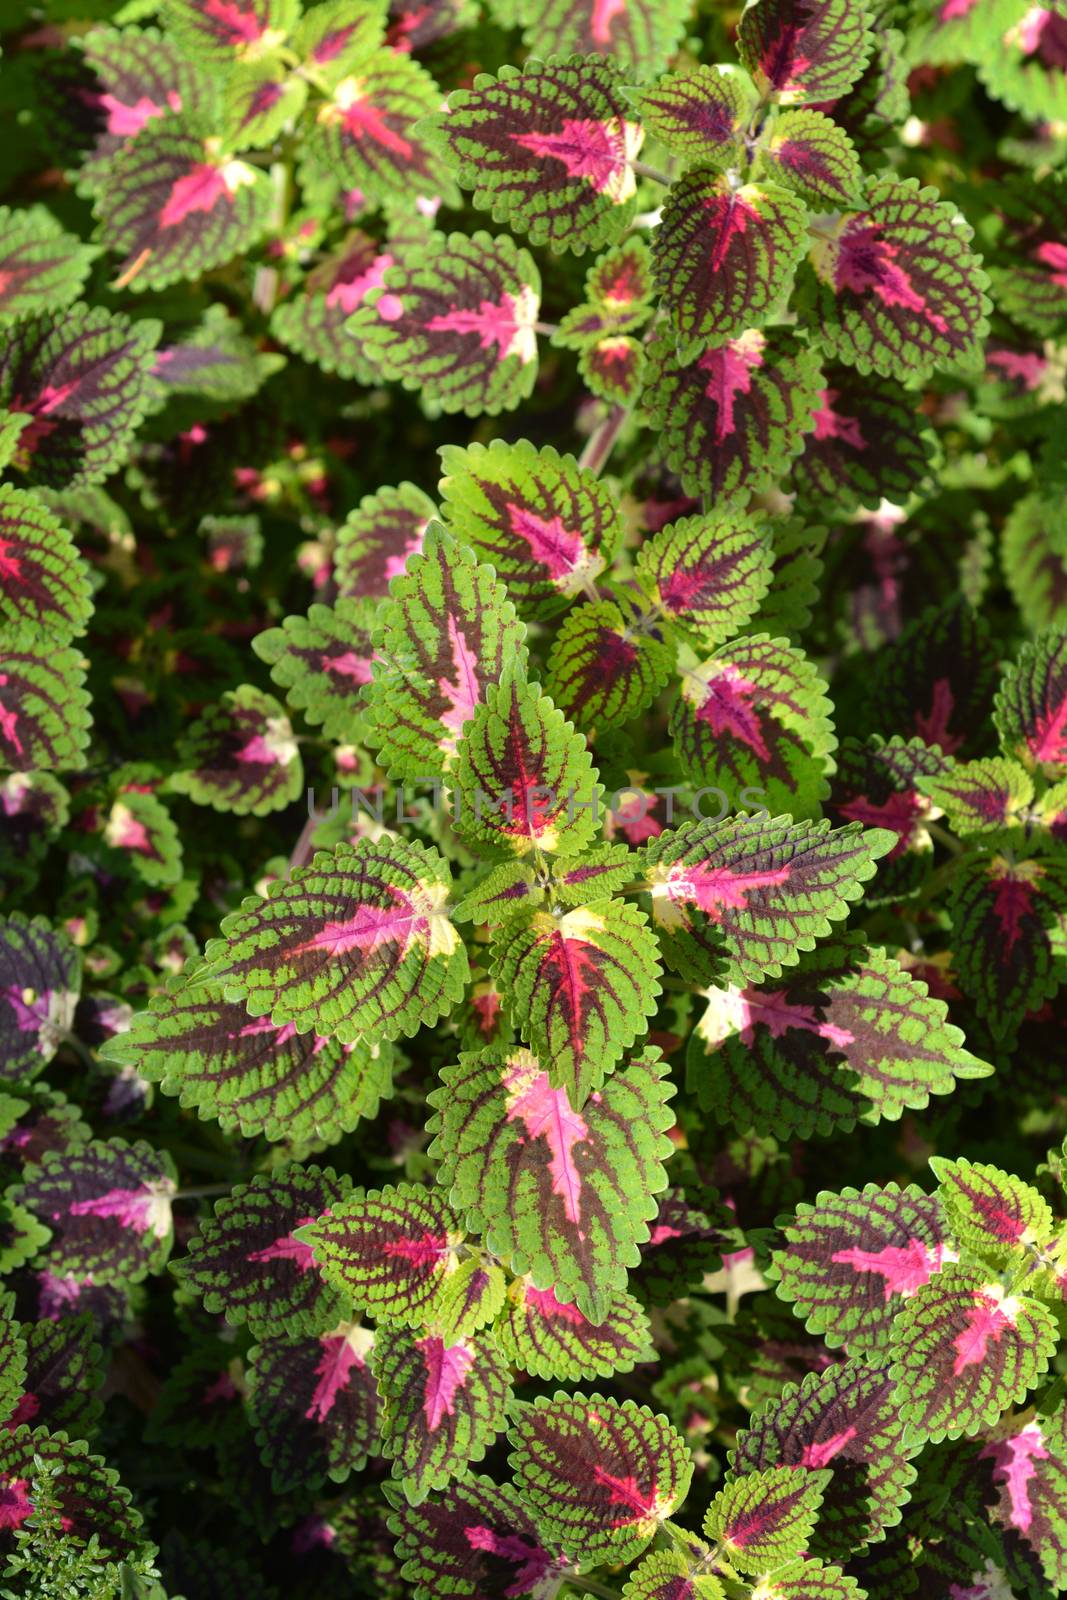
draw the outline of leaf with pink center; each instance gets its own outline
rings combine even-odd
[[[1024,644],[1005,673],[996,698],[994,717],[1005,751],[1050,777],[1056,777],[1067,768],[1067,631],[1051,630]]]
[[[546,691],[576,725],[598,731],[623,726],[646,711],[669,680],[674,663],[674,651],[650,627],[643,607],[621,592],[616,600],[601,600],[574,607],[566,616],[556,636],[548,660],[545,681]]]
[[[404,483],[395,488],[385,488],[363,499],[357,509],[350,513],[338,531],[335,564],[336,581],[342,599],[385,599],[393,580],[404,573],[411,558],[421,553],[429,525],[437,512],[433,501],[411,483]]]
[[[399,1496],[388,1525],[397,1538],[396,1557],[404,1563],[401,1576],[414,1586],[414,1600],[432,1600],[445,1593],[459,1600],[482,1600],[485,1595],[530,1596],[532,1600],[552,1600],[568,1565],[558,1551],[554,1553],[545,1547],[526,1506],[511,1485],[497,1485],[487,1477],[471,1474],[449,1485],[442,1493],[414,1505]]]
[[[1059,122],[1067,115],[1067,84],[1064,79],[1067,62],[1067,16],[1055,0],[1049,5],[992,4],[979,10],[990,13],[986,20],[987,31],[978,50],[978,76],[986,91],[1003,105],[1022,114],[1030,123]],[[1003,19],[1007,25],[997,29],[997,21]]]
[[[369,600],[339,599],[333,607],[313,603],[305,616],[286,616],[281,626],[259,633],[251,643],[256,654],[271,666],[271,679],[285,691],[288,706],[303,712],[309,724],[322,725],[323,738],[349,743],[361,740],[365,702],[364,689],[371,682],[374,651],[371,639],[380,609]]]
[[[33,621],[0,626],[0,769],[22,773],[43,770],[77,770],[85,766],[90,724],[89,698],[85,688],[85,659],[74,646],[59,643]]]
[[[382,285],[386,269],[397,262],[402,246],[378,240],[356,228],[309,273],[301,290],[291,295],[274,310],[271,320],[271,332],[284,346],[326,371],[367,384],[374,380],[374,372],[355,341],[348,335],[345,324],[371,289]],[[421,493],[406,484],[398,490],[382,490],[379,495],[399,496],[410,490],[410,500]],[[344,529],[361,514],[357,511],[350,514]],[[424,523],[432,513],[431,506],[422,518]]]
[[[719,1543],[733,1566],[742,1572],[757,1573],[774,1568],[803,1553],[808,1548],[818,1517],[823,1494],[832,1477],[830,1472],[797,1464],[747,1472],[718,1491],[705,1517],[702,1528],[707,1537]]]
[[[357,8],[347,0],[326,0],[309,7],[292,30],[292,48],[307,70],[314,73],[319,81],[332,86],[346,76],[373,52],[382,41],[386,18],[385,0],[372,0]]]
[[[77,1151],[50,1151],[40,1164],[29,1169],[15,1197],[51,1231],[47,1254],[49,1269],[58,1275],[92,1276],[97,1283],[135,1283],[165,1266],[173,1241],[171,1201],[177,1187],[175,1169],[170,1156],[143,1142],[132,1144],[114,1139],[89,1143]]]
[[[553,1288],[537,1289],[530,1277],[517,1279],[507,1297],[503,1314],[493,1327],[497,1343],[512,1364],[539,1378],[579,1381],[584,1377],[608,1377],[617,1372],[630,1372],[635,1365],[655,1360],[648,1316],[634,1297],[620,1290],[611,1295],[606,1316],[600,1324],[591,1323],[573,1303],[558,1301]]]
[[[640,341],[633,337],[613,334],[586,346],[579,355],[579,370],[581,377],[592,394],[613,404],[620,404],[628,407],[635,403],[642,387],[645,367],[644,349]]]
[[[586,59],[597,55],[614,60],[625,72],[628,80],[637,81],[663,70],[680,45],[689,13],[684,0],[582,0],[551,0],[542,11],[535,13],[532,7],[519,19],[525,23],[523,42],[529,52],[543,58],[571,56],[575,52]]]
[[[461,187],[473,191],[474,205],[529,236],[532,244],[582,253],[618,239],[632,220],[637,180],[633,168],[644,137],[624,97],[617,69],[602,56],[548,62],[531,57],[522,70],[505,65],[496,77],[482,76],[476,88],[455,90],[449,97],[448,109],[428,122]]]
[[[159,289],[184,279],[193,279],[251,249],[268,229],[270,210],[270,184],[266,173],[238,159],[218,157],[211,146],[179,122],[151,122],[114,155],[108,182],[95,199],[100,239],[105,248],[122,257],[117,277],[139,290]]]
[[[133,1069],[206,1119],[213,1116],[226,1131],[291,1143],[310,1141],[332,1142],[364,1120],[372,1120],[391,1091],[394,1053],[390,1044],[366,1041],[344,1044],[248,1015],[241,1001],[226,1001],[221,987],[194,970],[176,980],[133,1019],[132,1027],[109,1042],[101,1052],[102,1059]]]
[[[597,831],[600,789],[585,740],[538,687],[509,671],[501,682],[489,684],[459,745],[455,781],[458,801],[457,826],[461,835],[507,854],[523,857],[536,850],[571,857],[586,848]]]
[[[665,1105],[672,1092],[657,1051],[650,1050],[613,1074],[579,1111],[565,1090],[553,1087],[539,1060],[527,1050],[492,1047],[443,1069],[440,1088],[432,1092],[434,1153],[441,1163],[438,1178],[456,1206],[516,1275],[529,1275],[511,1323],[519,1349],[523,1338],[562,1359],[569,1346],[572,1360],[587,1337],[591,1356],[612,1346],[611,1307],[626,1284],[626,1267],[636,1266],[666,1175],[663,1165],[672,1147],[665,1133],[674,1120]],[[523,1337],[515,1321],[520,1310],[529,1332]]]
[[[993,1069],[966,1051],[962,1032],[948,1022],[947,1007],[883,950],[869,949],[857,938],[821,945],[789,982],[709,990],[707,1009],[690,1038],[687,1084],[705,1110],[733,1126],[772,1136],[827,1134],[834,1128],[899,1119],[905,1109],[925,1109],[932,1095],[951,1094],[958,1080],[987,1077]]]
[[[760,89],[783,105],[818,104],[844,96],[860,77],[872,49],[871,23],[866,11],[847,0],[752,0],[742,15],[737,38],[738,54]]]
[[[1004,1410],[1021,1402],[1046,1371],[1057,1344],[1056,1322],[1042,1302],[1022,1294],[1008,1294],[986,1269],[951,1264],[907,1300],[893,1324],[890,1374],[897,1386],[898,1402],[912,1438],[933,1441],[973,1434],[997,1422]]]
[[[25,316],[52,310],[77,299],[88,274],[94,252],[64,231],[50,212],[41,206],[14,211],[0,206],[0,326]]]
[[[1008,1535],[1014,1534],[1039,1562],[1046,1578],[1057,1591],[1063,1588],[1067,1576],[1067,1410],[1062,1403],[1049,1415],[1027,1411],[998,1424],[991,1439],[978,1452],[979,1469],[994,1495],[990,1519]]]
[[[783,1228],[784,1245],[772,1257],[777,1292],[827,1345],[884,1360],[896,1315],[917,1292],[956,1258],[938,1200],[911,1185],[902,1190],[893,1182],[884,1187],[869,1183],[862,1191],[847,1188],[836,1194],[822,1191],[813,1204],[799,1204],[795,1219]]]
[[[868,703],[871,723],[898,728],[905,738],[915,735],[947,756],[983,755],[991,743],[990,713],[1000,666],[987,622],[958,594],[912,621],[879,656],[872,676]]]
[[[885,740],[873,734],[864,742],[850,736],[843,740],[837,755],[837,769],[833,777],[831,797],[826,808],[835,822],[855,822],[888,830],[897,836],[879,870],[876,882],[867,892],[868,903],[901,900],[915,893],[929,874],[932,857],[932,840],[924,825],[933,817],[935,807],[917,785],[926,776],[940,777],[951,771],[951,759],[921,738]]]
[[[72,1030],[82,979],[82,955],[62,931],[40,916],[31,920],[16,912],[0,920],[0,1076],[6,1082],[28,1082],[37,1076],[51,1060],[66,1034]]]
[[[688,64],[686,70],[670,72],[642,89],[630,91],[630,97],[647,132],[690,165],[720,168],[737,166],[742,158],[744,132],[759,99],[753,85],[745,73],[735,66]]]
[[[283,45],[299,14],[298,0],[165,0],[164,16],[168,29],[193,55],[222,66],[238,61],[262,59]]]
[[[862,506],[876,510],[884,498],[901,505],[924,487],[938,458],[937,440],[898,381],[872,376],[863,377],[847,366],[827,368],[814,417],[814,430],[805,439],[803,452],[792,468],[792,482],[803,503],[824,512],[829,503],[847,511]]]
[[[774,1467],[833,1470],[824,1493],[818,1527],[810,1548],[821,1557],[845,1561],[851,1551],[881,1537],[886,1529],[898,1523],[916,1473],[910,1463],[918,1446],[905,1443],[905,1427],[893,1384],[884,1370],[854,1358],[808,1374],[799,1384],[790,1384],[756,1414],[738,1437],[731,1458],[731,1475],[740,1476]]]
[[[532,257],[504,235],[493,237],[481,231],[471,236],[454,234],[386,269],[382,287],[372,288],[346,325],[346,336],[359,341],[362,353],[384,378],[398,381],[444,411],[480,415],[513,409],[531,394],[537,370],[536,326],[540,302],[540,275]]]
[[[998,854],[969,856],[962,861],[953,881],[949,904],[956,972],[959,985],[997,1040],[1010,1044],[1023,1018],[1055,994],[1062,980],[1067,946],[1067,869],[1057,860],[1020,859]]]
[[[732,1216],[725,1206],[714,1206],[708,1190],[708,1212],[691,1205],[682,1189],[669,1189],[660,1195],[648,1242],[642,1245],[640,1269],[631,1276],[643,1300],[655,1306],[666,1306],[702,1285],[707,1275],[716,1273],[724,1266],[724,1254],[732,1254],[741,1238],[739,1230],[731,1227]],[[716,1211],[715,1221],[710,1213]]]
[[[710,348],[688,363],[680,361],[671,338],[657,335],[649,345],[648,382],[641,401],[648,423],[658,431],[665,458],[688,494],[705,496],[718,507],[733,497],[744,497],[777,483],[803,447],[804,435],[812,430],[823,383],[813,355],[788,334],[751,329],[729,343]]]
[[[363,1468],[376,1448],[378,1429],[378,1398],[368,1361],[375,1335],[357,1324],[345,1321],[321,1335],[294,1340],[282,1335],[264,1339],[250,1350],[248,1360],[248,1409],[262,1461],[270,1471],[273,1490],[281,1494],[300,1488],[317,1489],[328,1479],[339,1483]]]
[[[679,1550],[659,1550],[646,1555],[632,1571],[622,1593],[622,1600],[723,1600],[725,1593],[719,1578],[710,1573],[696,1571],[697,1557],[690,1558]]]
[[[122,315],[79,304],[65,311],[24,319],[7,332],[0,350],[0,405],[25,417],[15,448],[12,464],[27,483],[56,489],[94,483],[116,470],[126,460],[149,399],[153,353],[162,325],[150,318],[135,322]]]
[[[434,144],[431,129],[441,104],[441,92],[427,70],[405,54],[385,47],[354,62],[354,70],[334,85],[329,98],[318,102],[314,126],[306,140],[305,159],[310,170],[380,202],[398,196],[440,195],[453,205],[458,197],[445,160]]]
[[[520,666],[525,657],[525,628],[493,567],[478,562],[473,552],[435,521],[427,533],[421,553],[411,556],[405,572],[391,583],[388,603],[378,607],[371,681],[366,693],[366,740],[377,752],[377,763],[394,777],[422,777],[455,767],[463,734],[506,671]]]
[[[205,973],[221,982],[227,999],[243,999],[252,1016],[270,1015],[275,1024],[295,1023],[298,1032],[351,1042],[369,1033],[377,1042],[413,1032],[453,1008],[469,976],[465,949],[446,912],[451,881],[448,865],[435,850],[411,841],[363,838],[354,846],[342,843],[332,852],[318,852],[309,865],[272,884],[266,896],[252,896],[221,924],[221,937],[207,946]]]
[[[1049,1204],[1036,1189],[997,1167],[960,1158],[932,1157],[929,1163],[938,1180],[938,1194],[956,1243],[1003,1268],[1019,1266],[1025,1259],[1025,1247],[1043,1248],[1051,1242],[1056,1228]]]
[[[404,1184],[365,1194],[358,1193],[302,1229],[298,1239],[312,1254],[327,1281],[342,1291],[356,1309],[366,1311],[378,1321],[418,1328],[437,1318],[448,1280],[460,1265],[456,1249],[463,1236],[463,1229],[438,1188]]]
[[[108,809],[100,814],[101,832],[109,866],[124,876],[135,875],[151,886],[172,885],[182,878],[182,849],[178,829],[169,811],[157,794],[121,788]]]
[[[882,828],[863,831],[857,823],[831,831],[827,822],[793,822],[789,817],[767,818],[736,816],[721,821],[690,822],[660,835],[646,847],[646,875],[654,923],[660,932],[665,959],[681,976],[699,982],[759,982],[764,976],[777,977],[785,966],[791,966],[838,922],[847,917],[865,882],[874,875],[876,861],[890,849],[895,837]]]
[[[522,1037],[538,1055],[553,1084],[564,1088],[578,1106],[599,1087],[624,1053],[645,1033],[659,994],[660,961],[656,937],[642,911],[622,901],[604,899],[566,912],[538,911],[517,914],[494,936],[492,973],[499,988],[507,994]]]
[[[636,563],[637,575],[665,620],[698,637],[705,646],[713,648],[742,629],[754,616],[770,585],[774,552],[758,519],[741,511],[680,518],[669,524],[641,546]]]
[[[1016,762],[998,756],[970,762],[955,762],[947,774],[917,779],[919,790],[944,814],[950,827],[960,838],[981,834],[1003,834],[1028,825],[1033,815],[1034,788],[1029,773]]]
[[[53,1469],[48,1488],[64,1535],[68,1536],[73,1551],[95,1539],[96,1559],[110,1564],[137,1556],[144,1546],[142,1522],[116,1472],[99,1456],[90,1454],[86,1441],[68,1439],[64,1432],[50,1433],[46,1427],[21,1426],[0,1429],[0,1522],[6,1551],[18,1549],[13,1537],[35,1513],[35,1489],[42,1464]]]
[[[863,176],[858,155],[849,137],[831,118],[816,110],[785,111],[770,122],[757,147],[758,164],[756,171],[799,195],[810,204],[830,207],[851,207],[858,202]]]
[[[802,281],[802,314],[812,318],[819,331],[819,342],[831,357],[866,374],[872,373],[903,380],[927,378],[935,368],[976,365],[988,326],[987,280],[979,259],[969,248],[972,233],[955,206],[937,199],[933,190],[919,188],[917,180],[882,176],[867,183],[865,210],[844,217],[827,231],[818,233],[811,254],[812,270]]]
[[[836,742],[830,715],[834,707],[826,693],[827,685],[801,650],[764,634],[753,634],[721,646],[708,660],[683,672],[679,697],[671,715],[670,732],[684,774],[697,784],[721,791],[740,807],[747,806],[746,795],[756,794],[759,805],[774,815],[786,812],[797,818],[818,815],[821,801],[829,795],[828,775]]]
[[[559,610],[565,600],[587,591],[610,561],[621,538],[619,511],[613,496],[590,471],[550,447],[539,450],[523,439],[512,445],[496,439],[490,446],[444,447],[441,452],[443,475],[440,487],[444,518],[455,533],[495,566],[523,615],[533,618],[551,615]]]
[[[806,209],[799,198],[774,183],[749,183],[736,188],[728,177],[698,167],[680,177],[670,188],[653,241],[656,284],[676,341],[676,357],[684,363],[702,356],[708,346],[722,346],[760,325],[788,294],[794,271],[807,246]]]
[[[190,1241],[187,1254],[172,1266],[177,1277],[202,1301],[206,1313],[223,1316],[234,1326],[247,1324],[255,1337],[270,1338],[281,1324],[289,1335],[326,1333],[347,1315],[348,1299],[328,1284],[315,1262],[311,1246],[295,1236],[298,1230],[345,1202],[351,1190],[350,1180],[327,1167],[288,1165],[254,1177],[215,1203],[214,1214],[204,1219]]]
[[[249,685],[242,685],[208,708],[180,740],[177,752],[178,769],[169,779],[170,790],[188,795],[195,803],[238,815],[261,816],[290,805],[304,789],[303,765],[289,719],[276,699]]]
[[[585,275],[584,301],[565,313],[553,338],[556,345],[581,351],[607,337],[614,338],[629,334],[646,322],[652,313],[654,289],[650,249],[641,234],[635,233],[603,253]]]
[[[226,84],[220,124],[222,141],[228,152],[269,147],[300,115],[307,100],[308,86],[305,80],[276,61],[238,65],[232,72]]]
[[[378,1331],[371,1360],[382,1404],[380,1427],[381,1448],[412,1505],[421,1503],[430,1491],[444,1487],[481,1459],[506,1424],[511,1390],[509,1366],[488,1335],[449,1341],[435,1331],[417,1334],[390,1327]]]
[[[635,1559],[684,1499],[694,1466],[683,1440],[667,1419],[628,1399],[621,1402],[595,1394],[570,1396],[560,1392],[517,1408],[517,1419],[509,1434],[513,1448],[511,1460],[516,1486],[545,1538],[560,1545],[570,1558],[581,1563],[618,1565]]]
[[[999,249],[993,256],[991,268],[998,307],[1017,324],[1044,337],[1061,335],[1067,327],[1067,185],[1061,174],[1052,173],[1038,184],[1028,177],[1018,177],[1003,186],[995,198],[1005,226]]]

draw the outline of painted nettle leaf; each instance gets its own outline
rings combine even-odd
[[[1067,0],[737,0],[56,0],[0,8],[5,155],[0,173],[0,1593],[46,1600],[348,1600],[1051,1600],[1067,1588],[1067,423]]]

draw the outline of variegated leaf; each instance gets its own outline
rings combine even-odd
[[[603,600],[574,607],[567,615],[555,639],[548,660],[545,687],[553,699],[576,724],[595,732],[625,725],[645,711],[668,681],[674,662],[674,651],[657,635],[644,616],[644,609],[620,593],[617,600]]]
[[[637,558],[637,576],[668,621],[680,624],[711,649],[739,631],[752,619],[770,585],[773,556],[770,544],[757,518],[739,511],[681,518],[665,527],[642,546]]]
[[[378,619],[378,608],[369,600],[339,599],[333,608],[314,603],[306,615],[285,617],[282,626],[257,635],[251,643],[256,654],[271,665],[271,679],[286,692],[287,704],[304,713],[309,723],[322,725],[324,738],[350,742],[360,736],[365,700],[362,690],[371,682],[373,649],[371,636]]]
[[[722,1546],[733,1566],[746,1573],[758,1573],[776,1568],[806,1551],[817,1519],[823,1492],[833,1477],[829,1471],[799,1466],[770,1467],[735,1478],[717,1493],[702,1523],[705,1534]]]
[[[837,99],[846,94],[860,77],[872,48],[871,22],[865,10],[851,0],[749,0],[738,27],[738,53],[759,87],[785,105],[817,104]]]
[[[338,530],[335,558],[335,574],[340,596],[353,599],[383,599],[388,593],[391,582],[405,571],[408,560],[421,551],[428,528],[436,509],[432,500],[412,484],[404,482],[395,488],[384,488],[363,499]]]
[[[338,1483],[365,1466],[378,1441],[378,1403],[375,1385],[367,1363],[375,1335],[357,1324],[343,1321],[327,1333],[295,1340],[282,1334],[264,1339],[250,1350],[248,1361],[248,1408],[262,1460],[270,1472],[272,1486],[277,1493],[320,1487],[327,1478]]]

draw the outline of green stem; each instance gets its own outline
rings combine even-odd
[[[618,1591],[591,1578],[575,1576],[567,1579],[569,1587],[578,1591],[601,1597],[601,1600],[622,1600]]]
[[[179,1189],[171,1197],[173,1201],[194,1199],[219,1196],[229,1194],[233,1186],[225,1183],[218,1183],[194,1187]]]
[[[97,1065],[95,1057],[87,1045],[72,1033],[68,1032],[62,1036],[61,1043],[67,1045],[85,1066],[95,1071]]]
[[[673,181],[669,175],[660,170],[641,161],[632,161],[631,165],[634,171],[638,176],[643,177],[667,187],[671,185]]]
[[[927,821],[922,824],[931,838],[955,855],[962,853],[964,846],[950,832],[936,823]]]

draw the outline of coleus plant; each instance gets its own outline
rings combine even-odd
[[[459,1600],[1037,1600],[1067,1589],[1067,1058],[1057,996],[1067,968],[1067,559],[1062,407],[1067,379],[1067,8],[1058,0],[699,0],[317,0],[19,0],[4,13],[0,100],[18,134],[0,162],[0,1299],[0,1593],[67,1600],[274,1600],[282,1594]]]

